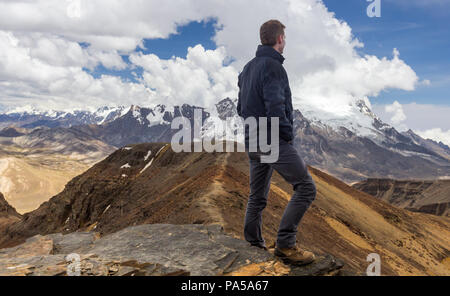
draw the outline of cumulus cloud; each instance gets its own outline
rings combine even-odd
[[[445,131],[440,128],[434,128],[429,130],[421,131],[415,131],[417,134],[424,138],[434,140],[438,142],[440,141],[445,144],[449,146],[450,146],[450,130]]]
[[[392,104],[385,105],[377,104],[372,105],[372,109],[382,120],[391,124],[398,129],[402,131],[407,127],[423,137],[432,139],[436,141],[441,141],[450,146],[449,138],[450,128],[450,122],[448,119],[448,114],[450,114],[450,107],[437,105],[412,103],[404,104],[400,104],[397,100]]]
[[[104,75],[96,79],[84,71],[82,67],[91,68],[100,63],[108,67],[120,69],[124,67],[122,59],[113,53],[104,53],[98,50],[82,49],[78,43],[70,42],[60,38],[29,35],[23,36],[17,36],[10,32],[0,31],[0,81],[1,103],[10,107],[28,104],[39,107],[52,108],[63,110],[70,110],[75,108],[94,109],[96,107],[86,103],[93,102],[100,104],[111,104],[111,101],[133,103],[132,98],[139,100],[147,99],[149,95],[143,84],[123,83],[120,77]]]
[[[392,114],[392,116],[390,120],[391,123],[397,126],[398,126],[403,122],[406,120],[406,116],[403,110],[402,106],[398,101],[394,101],[394,103],[389,105],[386,105],[385,108],[385,112]]]
[[[414,103],[401,104],[401,108],[406,118],[403,122],[405,124],[410,128],[414,130],[426,130],[440,127],[446,130],[450,128],[450,122],[448,119],[448,114],[450,114],[450,106],[427,104],[420,104],[413,102]],[[391,113],[386,112],[386,105],[378,104],[373,104],[372,109],[384,122],[389,122],[392,117]]]
[[[157,55],[151,54],[145,55],[141,53],[130,55],[130,61],[144,69],[143,79],[143,83],[158,94],[153,103],[172,104],[182,104],[188,101],[193,102],[197,105],[211,108],[218,99],[225,97],[235,97],[235,83],[238,72],[231,66],[222,66],[225,59],[225,51],[224,47],[220,47],[215,50],[206,50],[200,45],[193,47],[189,47],[186,59],[178,57],[167,60],[159,59]]]
[[[318,0],[285,0],[277,2],[266,0],[238,1],[207,0],[138,1],[103,0],[39,0],[35,1],[0,1],[0,49],[6,48],[6,54],[0,52],[0,88],[6,95],[1,102],[18,105],[31,102],[39,102],[49,108],[59,102],[62,106],[75,105],[127,104],[131,103],[145,105],[160,102],[188,103],[203,106],[210,106],[222,97],[237,97],[237,74],[254,55],[259,41],[259,27],[265,21],[272,18],[280,19],[286,26],[287,43],[284,54],[295,106],[311,105],[339,116],[346,115],[350,104],[357,99],[365,99],[369,96],[376,96],[380,91],[391,88],[413,90],[418,83],[418,76],[400,57],[398,50],[394,49],[391,57],[362,56],[355,50],[364,46],[352,33],[350,26],[346,22],[339,20]],[[200,45],[190,48],[186,58],[178,57],[166,60],[160,59],[154,54],[135,53],[136,46],[142,46],[144,38],[166,38],[177,32],[177,27],[196,20],[217,20],[216,34],[212,37],[218,48],[214,50],[206,50]],[[100,63],[108,68],[120,70],[126,67],[141,67],[144,71],[139,83],[126,82],[117,77],[103,76],[97,79],[85,72],[82,68],[93,68]],[[123,54],[130,56],[131,66],[125,64],[121,58]],[[234,60],[231,64],[223,65],[231,56]],[[91,44],[87,48],[79,46],[81,42]]]

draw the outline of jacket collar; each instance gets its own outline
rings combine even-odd
[[[277,60],[282,64],[285,59],[282,55],[271,46],[267,45],[260,45],[262,44],[258,45],[256,53],[256,57],[260,57],[264,56],[271,57]]]

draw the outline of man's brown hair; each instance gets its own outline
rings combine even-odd
[[[272,46],[276,44],[278,35],[284,35],[284,29],[285,27],[280,21],[272,19],[264,23],[260,28],[260,34],[261,44],[264,45],[268,45]]]

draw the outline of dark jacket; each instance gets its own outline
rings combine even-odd
[[[245,65],[242,72],[239,74],[238,81],[239,92],[237,110],[238,114],[245,119],[249,117],[254,117],[258,120],[259,117],[267,117],[269,122],[267,134],[270,138],[270,117],[279,117],[279,134],[281,139],[288,142],[294,139],[293,130],[293,111],[291,93],[289,84],[287,74],[282,64],[285,58],[277,51],[269,45],[258,45],[255,57]],[[246,129],[245,137],[248,146],[248,129]]]

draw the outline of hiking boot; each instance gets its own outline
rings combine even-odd
[[[275,255],[286,261],[291,264],[296,265],[305,265],[311,263],[315,260],[315,255],[311,252],[304,250],[301,249],[296,246],[295,247],[287,248],[282,248],[276,247],[274,251],[274,255]]]

